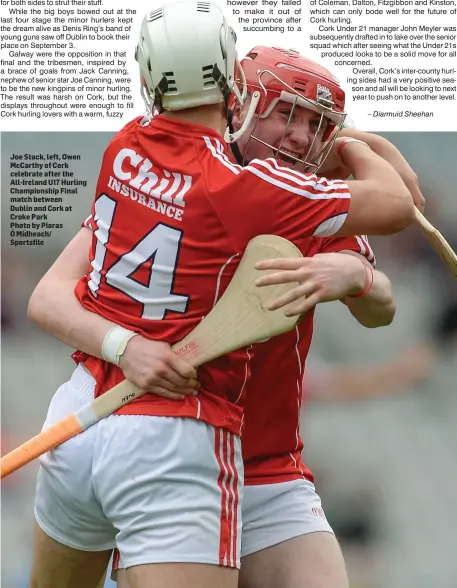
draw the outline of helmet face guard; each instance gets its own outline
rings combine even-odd
[[[259,47],[252,50],[242,62],[248,88],[251,92],[251,105],[255,97],[255,106],[250,109],[243,123],[245,130],[255,120],[250,135],[241,151],[244,162],[251,142],[256,141],[271,149],[275,158],[286,159],[298,170],[310,173],[316,172],[325,160],[339,132],[343,126],[346,115],[344,111],[344,93],[337,81],[329,72],[314,62],[303,57],[293,50],[287,51],[263,47]],[[314,111],[319,117],[318,124],[302,156],[296,157],[282,148],[297,107]],[[256,129],[260,121],[270,116],[278,102],[286,102],[292,106],[279,145],[274,146],[258,136]]]

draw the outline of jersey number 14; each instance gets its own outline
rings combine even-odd
[[[108,285],[119,290],[132,299],[143,305],[142,318],[153,320],[160,320],[164,318],[167,311],[182,313],[186,312],[190,296],[176,294],[172,293],[178,259],[180,245],[183,233],[179,230],[159,222],[154,228],[137,242],[131,250],[120,257],[106,271],[105,280]],[[95,298],[99,289],[106,255],[106,245],[109,240],[111,227],[115,214],[116,202],[104,193],[96,200],[94,220],[98,227],[94,233],[97,241],[92,267],[89,277],[88,287]],[[132,277],[135,272],[147,262],[151,262],[147,284],[142,283]]]

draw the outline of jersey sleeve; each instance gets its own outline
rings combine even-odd
[[[95,225],[93,215],[94,214],[90,214],[81,224],[81,228],[87,228],[91,230],[95,230]]]
[[[365,257],[372,267],[376,269],[376,259],[374,251],[371,247],[367,235],[360,235],[360,236],[337,238],[331,238],[325,239],[321,253],[337,253],[343,251],[353,251]]]
[[[331,180],[311,174],[303,174],[281,166],[273,159],[266,160],[254,160],[243,170],[244,180],[247,186],[251,186],[255,201],[261,212],[261,219],[268,230],[292,240],[308,237],[328,237],[336,233],[345,222],[349,210],[350,194],[347,184],[340,180]]]
[[[325,237],[334,235],[344,223],[347,217],[350,201],[350,193],[347,184],[340,180],[330,180],[311,174],[303,174],[281,166],[273,159],[251,161],[248,166],[242,167],[234,164],[220,152],[216,153],[221,163],[234,174],[227,183],[225,197],[217,205],[218,209],[222,207],[225,218],[232,216],[232,225],[236,228],[230,232],[236,240],[237,231],[241,238],[251,238],[259,234],[275,234],[295,242],[307,237]]]

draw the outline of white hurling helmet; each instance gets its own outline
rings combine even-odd
[[[142,95],[148,111],[177,110],[220,103],[227,103],[232,91],[236,93],[241,103],[246,95],[246,84],[243,82],[241,94],[234,82],[236,66],[240,69],[236,51],[236,35],[218,6],[211,2],[192,0],[186,0],[168,4],[149,12],[143,20],[136,55],[139,66],[142,85]],[[240,71],[242,80],[244,75]]]

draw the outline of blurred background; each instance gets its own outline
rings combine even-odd
[[[340,303],[323,304],[317,310],[315,334],[305,377],[302,433],[305,443],[305,460],[315,472],[316,483],[329,519],[341,541],[348,564],[352,588],[457,588],[457,337],[457,283],[415,226],[394,237],[370,239],[378,259],[378,268],[387,273],[394,285],[398,308],[394,325],[372,331],[359,326]],[[103,150],[111,135],[107,133],[5,133],[1,135],[2,191],[2,273],[1,418],[2,454],[40,431],[51,396],[72,370],[71,350],[38,330],[26,319],[26,306],[32,290],[89,213]],[[44,247],[10,247],[10,159],[13,153],[74,153],[82,157],[70,165],[75,178],[88,181],[77,195],[64,196],[64,205],[72,205],[72,212],[49,214],[48,222],[64,223],[64,229],[55,229]],[[384,135],[400,149],[417,173],[427,202],[426,215],[457,249],[457,207],[454,194],[457,183],[457,133],[392,133]],[[2,487],[2,588],[26,588],[31,558],[34,487],[37,465],[32,464],[6,479]]]

